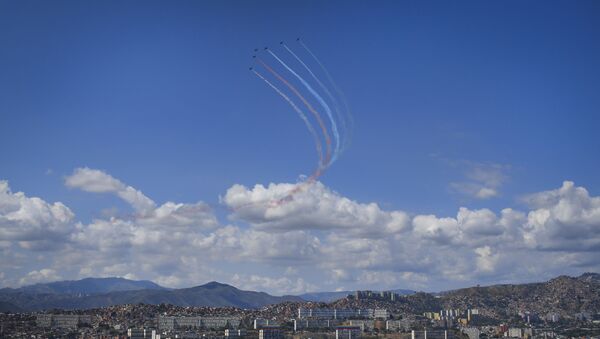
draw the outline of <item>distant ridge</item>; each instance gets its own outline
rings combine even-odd
[[[181,306],[201,306],[251,308],[257,308],[287,301],[304,301],[300,298],[295,296],[273,296],[263,292],[243,291],[229,285],[216,282],[210,282],[201,286],[179,289],[167,289],[148,281],[138,282],[120,278],[90,278],[77,281],[39,284],[16,289],[0,289],[0,302],[28,311],[36,311],[55,308],[62,309],[85,309],[103,307],[114,305],[143,303],[148,304],[159,304],[163,303]],[[89,293],[111,288],[107,287],[98,287],[103,281],[114,288],[129,288],[125,290],[120,290],[103,293]],[[151,288],[130,289],[136,287],[147,286]],[[59,293],[62,291],[68,291],[68,293]]]
[[[482,320],[505,319],[523,311],[531,312],[541,317],[552,313],[565,317],[572,317],[579,312],[600,313],[600,273],[584,273],[578,277],[560,276],[546,282],[469,287],[435,294],[422,292],[402,295],[396,300],[377,300],[378,307],[394,309],[414,314],[445,309],[460,309],[479,308],[479,316]],[[169,289],[161,288],[118,291],[95,294],[58,293],[60,284],[50,283],[52,293],[38,293],[45,284],[39,284],[17,289],[7,288],[0,290],[0,312],[36,311],[55,308],[62,309],[86,309],[125,304],[169,304],[181,306],[237,307],[247,309],[254,309],[285,302],[295,302],[294,307],[298,307],[309,298],[333,298],[341,294],[342,298],[329,303],[329,307],[342,308],[371,308],[374,300],[350,298],[345,298],[351,291],[307,293],[303,295],[306,300],[298,296],[273,296],[263,292],[244,291],[223,283],[211,282],[191,288]],[[95,291],[96,289],[75,290],[70,287],[65,291]],[[399,294],[410,290],[393,290]],[[87,283],[82,286],[96,286]]]
[[[13,289],[10,288],[0,289],[0,293],[7,292],[34,294],[73,294],[88,295],[106,293],[120,291],[126,291],[148,289],[155,289],[160,290],[165,288],[151,281],[143,280],[138,281],[115,277],[107,278],[87,278],[79,280],[70,280],[35,284]]]

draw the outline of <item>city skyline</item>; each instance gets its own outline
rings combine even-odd
[[[477,285],[542,281],[561,275],[600,271],[600,197],[598,116],[600,80],[599,5],[594,2],[440,2],[285,2],[210,2],[83,3],[67,2],[0,3],[0,143],[0,287],[15,287],[40,282],[114,276],[152,281],[170,288],[187,287],[215,281],[278,295],[322,291],[407,289],[437,291]],[[350,145],[324,175],[281,204],[263,204],[280,199],[315,169],[316,158],[311,136],[292,108],[249,71],[254,50],[268,46],[282,55],[281,40],[295,48],[298,36],[312,47],[346,96],[354,122]]]

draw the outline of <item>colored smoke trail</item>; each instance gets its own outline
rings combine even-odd
[[[324,164],[328,167],[336,160],[338,151],[339,151],[340,141],[339,133],[337,129],[337,125],[333,116],[331,110],[327,104],[319,94],[313,89],[311,85],[307,82],[297,73],[292,69],[272,51],[269,48],[267,51],[282,65],[291,73],[303,84],[306,89],[310,91],[313,96],[318,100],[321,105],[325,110],[327,114],[331,124],[332,130],[336,143],[334,152],[330,162]]]
[[[343,141],[347,133],[347,129],[346,122],[341,111],[340,110],[338,102],[329,90],[321,81],[304,61],[295,53],[284,43],[282,42],[283,47],[306,69],[319,86],[327,95],[330,100],[333,104],[338,118],[342,125],[342,139]],[[338,141],[336,145],[336,149],[334,155],[334,162],[338,156],[340,151],[341,144],[345,142]]]
[[[326,146],[327,150],[325,159],[324,164],[325,168],[330,163],[331,155],[331,140],[327,131],[327,129],[320,115],[312,106],[302,95],[297,89],[278,73],[269,66],[259,58],[256,59],[261,65],[282,82],[295,94],[314,115],[320,127],[325,138]]]
[[[316,176],[320,175],[321,170],[323,167],[323,162],[322,145],[319,137],[316,131],[302,110],[285,94],[278,88],[268,80],[260,73],[253,69],[252,72],[256,75],[280,95],[283,99],[287,101],[292,108],[297,112],[299,116],[305,123],[307,128],[313,137],[315,144],[316,149],[319,157],[319,165],[315,171]]]
[[[349,107],[345,96],[335,82],[327,69],[324,65],[314,53],[304,43],[299,37],[297,40],[300,45],[308,52],[317,63],[325,74],[329,82],[333,87],[341,99],[345,107],[346,119],[342,119],[343,123],[346,120],[349,125],[346,129],[348,136],[344,142],[342,150],[347,147],[350,141],[351,137],[350,133],[351,133],[354,122],[351,114],[350,113]]]

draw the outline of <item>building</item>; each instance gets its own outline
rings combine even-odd
[[[338,309],[318,308],[314,309],[300,308],[298,310],[298,319],[366,319],[382,318],[386,319],[389,318],[389,312],[384,309]]]
[[[533,330],[530,328],[509,328],[507,334],[508,337],[517,338],[531,338],[533,334]]]
[[[279,327],[277,326],[266,326],[259,330],[259,339],[282,339],[284,338],[283,333]]]
[[[36,323],[38,327],[51,328],[69,328],[73,329],[82,326],[91,325],[91,316],[89,315],[58,314],[40,314],[36,316]]]
[[[510,337],[517,338],[521,338],[523,337],[523,333],[521,328],[510,328],[509,327],[507,336]]]
[[[350,339],[359,338],[362,332],[360,327],[356,326],[338,326],[336,329],[336,339]]]
[[[159,315],[157,323],[159,330],[189,329],[213,329],[215,330],[227,328],[235,329],[239,327],[241,321],[241,317],[211,317],[189,316],[163,316]]]
[[[336,326],[340,325],[342,321],[335,319],[293,319],[294,331],[298,331],[312,329],[332,329]]]
[[[201,317],[201,327],[207,329],[233,328],[233,329],[238,328],[241,322],[241,318],[237,317]]]
[[[247,335],[247,331],[244,329],[239,329],[235,330],[229,329],[225,329],[225,334],[224,332],[225,337],[229,337],[236,338],[244,337]]]
[[[452,339],[452,335],[446,330],[433,330],[417,331],[413,330],[412,332],[411,330],[411,339]]]
[[[407,319],[402,319],[400,320],[387,320],[386,323],[386,330],[388,331],[399,332],[403,331],[401,332],[409,331],[411,327],[411,321]]]
[[[280,326],[279,322],[275,320],[272,319],[256,318],[253,323],[253,328],[255,329],[259,329],[266,326]]]
[[[374,327],[374,320],[349,320],[348,323],[350,326],[359,327],[363,332],[366,331],[373,331]]]
[[[127,333],[127,337],[131,339],[160,339],[160,334],[156,334],[156,330],[142,329],[128,329]]]
[[[363,290],[365,291],[356,291],[354,295],[355,299],[366,299],[385,300],[389,300],[393,301],[397,300],[398,296],[398,294],[394,292],[390,291],[386,291],[376,292],[368,290]]]
[[[464,327],[466,328],[462,328],[462,332],[467,335],[469,339],[479,339],[480,337],[481,332],[478,328],[474,327]]]
[[[384,309],[374,309],[373,312],[373,318],[380,319],[388,319],[390,316],[388,310]]]

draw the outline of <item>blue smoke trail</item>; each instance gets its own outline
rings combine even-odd
[[[317,92],[299,75],[294,71],[282,60],[269,49],[267,51],[281,64],[291,73],[299,80],[302,82],[302,83],[320,103],[325,109],[331,123],[332,127],[332,131],[334,136],[336,140],[336,149],[330,162],[326,166],[331,165],[337,158],[340,142],[339,134],[337,128],[337,126],[333,117],[331,110],[327,104]]]
[[[323,91],[325,92],[333,104],[338,118],[342,125],[342,135],[341,139],[343,140],[347,132],[346,122],[344,117],[339,107],[338,103],[336,99],[329,90],[320,80],[309,67],[306,63],[301,60],[299,56],[294,53],[285,43],[282,43],[283,47],[308,71],[312,77],[318,84]],[[337,143],[336,148],[336,153],[340,153],[340,144],[344,144],[344,141]]]
[[[307,128],[313,137],[319,158],[319,171],[324,167],[323,160],[322,147],[320,139],[316,131],[306,116],[300,108],[285,94],[282,91],[269,81],[262,75],[253,69],[252,72],[256,75],[261,79],[281,96],[285,100],[289,103],[292,108],[297,112],[299,116],[305,123]]]
[[[344,142],[343,149],[345,149],[349,144],[351,137],[352,128],[354,124],[353,118],[350,112],[348,104],[344,94],[337,85],[330,74],[326,68],[312,51],[304,44],[302,40],[298,39],[299,44],[309,53],[318,64],[327,77],[329,82],[333,87],[340,97],[346,109],[345,109],[347,120],[348,125],[347,130],[348,138]]]

